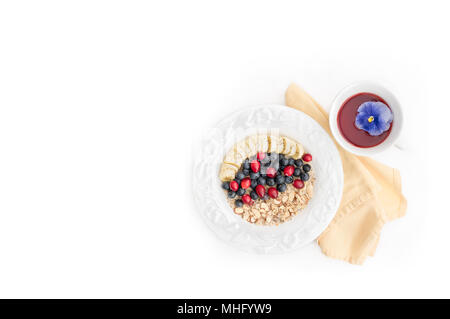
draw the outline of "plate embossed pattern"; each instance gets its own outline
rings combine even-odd
[[[216,125],[201,142],[194,162],[193,183],[194,200],[203,219],[218,237],[236,247],[243,250],[269,254],[280,253],[294,250],[309,243],[318,237],[331,221],[337,210],[341,199],[343,186],[343,174],[340,156],[332,140],[317,122],[307,115],[299,111],[280,105],[262,105],[231,114]],[[313,165],[316,176],[314,187],[314,194],[307,207],[291,220],[277,226],[259,226],[248,223],[239,216],[235,214],[226,201],[226,197],[220,185],[218,174],[224,153],[232,147],[235,142],[255,133],[267,132],[268,128],[278,130],[280,135],[285,135],[293,138],[302,144],[307,152],[313,155]]]

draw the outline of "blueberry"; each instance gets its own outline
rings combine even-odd
[[[275,178],[275,182],[278,184],[283,184],[285,181],[285,177],[282,175],[277,175]]]
[[[239,171],[236,175],[236,179],[237,179],[241,180],[244,179],[246,175],[241,171]]]
[[[303,161],[300,159],[298,159],[294,161],[295,166],[300,167],[303,165]]]
[[[293,177],[291,176],[286,176],[285,179],[285,183],[289,184],[293,183]]]
[[[245,176],[248,176],[250,174],[250,170],[248,169],[243,169],[242,171]]]
[[[244,190],[246,189],[240,188],[239,188],[237,192],[237,195],[240,196],[244,195],[246,191]]]
[[[243,201],[239,199],[235,201],[235,206],[238,207],[242,207],[243,205]]]
[[[281,160],[285,158],[284,154],[279,153],[278,156],[279,160]]]
[[[293,175],[296,177],[300,176],[301,172],[300,168],[295,168]]]
[[[304,172],[306,172],[306,173],[310,171],[311,170],[311,166],[308,164],[304,164],[306,165],[302,165],[304,166],[302,167]]]
[[[253,180],[258,179],[260,177],[260,173],[258,172],[254,173],[256,172],[251,172],[250,174],[250,178]]]
[[[244,163],[243,164],[243,168],[246,170],[250,170],[250,163],[249,159],[245,159]]]
[[[254,189],[258,184],[257,180],[251,180],[251,188],[253,188]]]
[[[266,179],[263,177],[259,177],[257,180],[258,184],[265,185],[266,183]]]
[[[287,184],[282,183],[284,184],[281,184],[277,185],[277,189],[279,192],[283,192],[286,191],[287,186],[285,185]]]
[[[292,158],[291,157],[288,161],[289,165],[294,165],[295,160]]]
[[[229,187],[229,183],[227,182],[223,182],[222,184],[222,188],[225,190],[229,190],[230,188]]]
[[[228,193],[228,197],[231,198],[235,198],[236,196],[236,192],[230,190]]]
[[[274,186],[275,184],[275,180],[273,178],[269,178],[266,180],[266,184],[269,186]]]
[[[284,158],[280,159],[280,162],[281,166],[285,166],[289,165],[289,160],[287,158]]]
[[[303,171],[300,175],[301,180],[304,181],[308,181],[309,179],[309,174],[307,173],[303,173]]]
[[[253,191],[250,193],[250,197],[254,200],[257,200],[259,197],[257,193],[255,192],[257,191]]]

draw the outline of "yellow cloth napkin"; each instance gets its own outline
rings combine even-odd
[[[356,156],[340,147],[338,143],[334,141],[340,154],[343,166],[344,176],[344,186],[342,199],[338,210],[334,218],[327,228],[318,238],[318,243],[324,254],[330,257],[343,260],[355,264],[362,264],[367,256],[373,256],[377,245],[382,227],[386,222],[404,215],[406,210],[406,201],[401,192],[401,181],[399,171],[366,157]],[[285,95],[286,105],[304,112],[316,120],[329,134],[333,140],[328,121],[328,115],[321,106],[304,91],[293,83],[287,90]]]

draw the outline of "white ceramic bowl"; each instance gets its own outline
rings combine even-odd
[[[192,182],[193,195],[199,212],[207,224],[219,238],[236,247],[243,250],[266,254],[274,254],[288,252],[299,248],[313,241],[324,231],[335,215],[340,203],[343,189],[343,176],[342,163],[337,148],[328,133],[314,120],[304,113],[285,106],[275,105],[262,105],[235,112],[226,117],[209,130],[205,134],[194,153],[195,157]],[[314,195],[306,207],[293,219],[278,226],[258,226],[247,222],[233,212],[232,208],[227,203],[226,196],[220,186],[221,182],[218,177],[219,171],[224,155],[234,144],[247,136],[259,133],[267,133],[268,129],[280,134],[292,137],[303,145],[306,151],[311,153],[313,157],[312,164],[314,168],[316,177],[314,188]]]
[[[398,137],[399,137],[403,122],[402,110],[400,104],[393,94],[385,88],[378,84],[366,81],[360,81],[352,84],[346,87],[338,93],[332,104],[329,116],[329,122],[332,133],[334,137],[341,146],[348,151],[358,155],[367,156],[373,155],[385,150],[394,144]],[[361,148],[353,145],[346,140],[342,135],[338,127],[337,120],[337,116],[340,108],[347,99],[358,93],[371,93],[379,96],[384,99],[391,109],[394,117],[391,131],[388,137],[380,144],[376,146],[368,148]]]

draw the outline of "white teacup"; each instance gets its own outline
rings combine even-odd
[[[348,151],[358,155],[367,156],[373,155],[387,149],[394,144],[398,137],[399,137],[403,122],[403,117],[400,104],[393,94],[383,87],[375,83],[366,81],[360,81],[350,85],[341,90],[335,98],[332,104],[329,116],[329,122],[332,134],[336,140],[342,147]],[[337,117],[339,110],[345,101],[358,93],[371,93],[383,98],[389,106],[393,114],[393,122],[391,131],[387,138],[380,144],[369,148],[360,148],[348,142],[342,135],[338,127]]]

